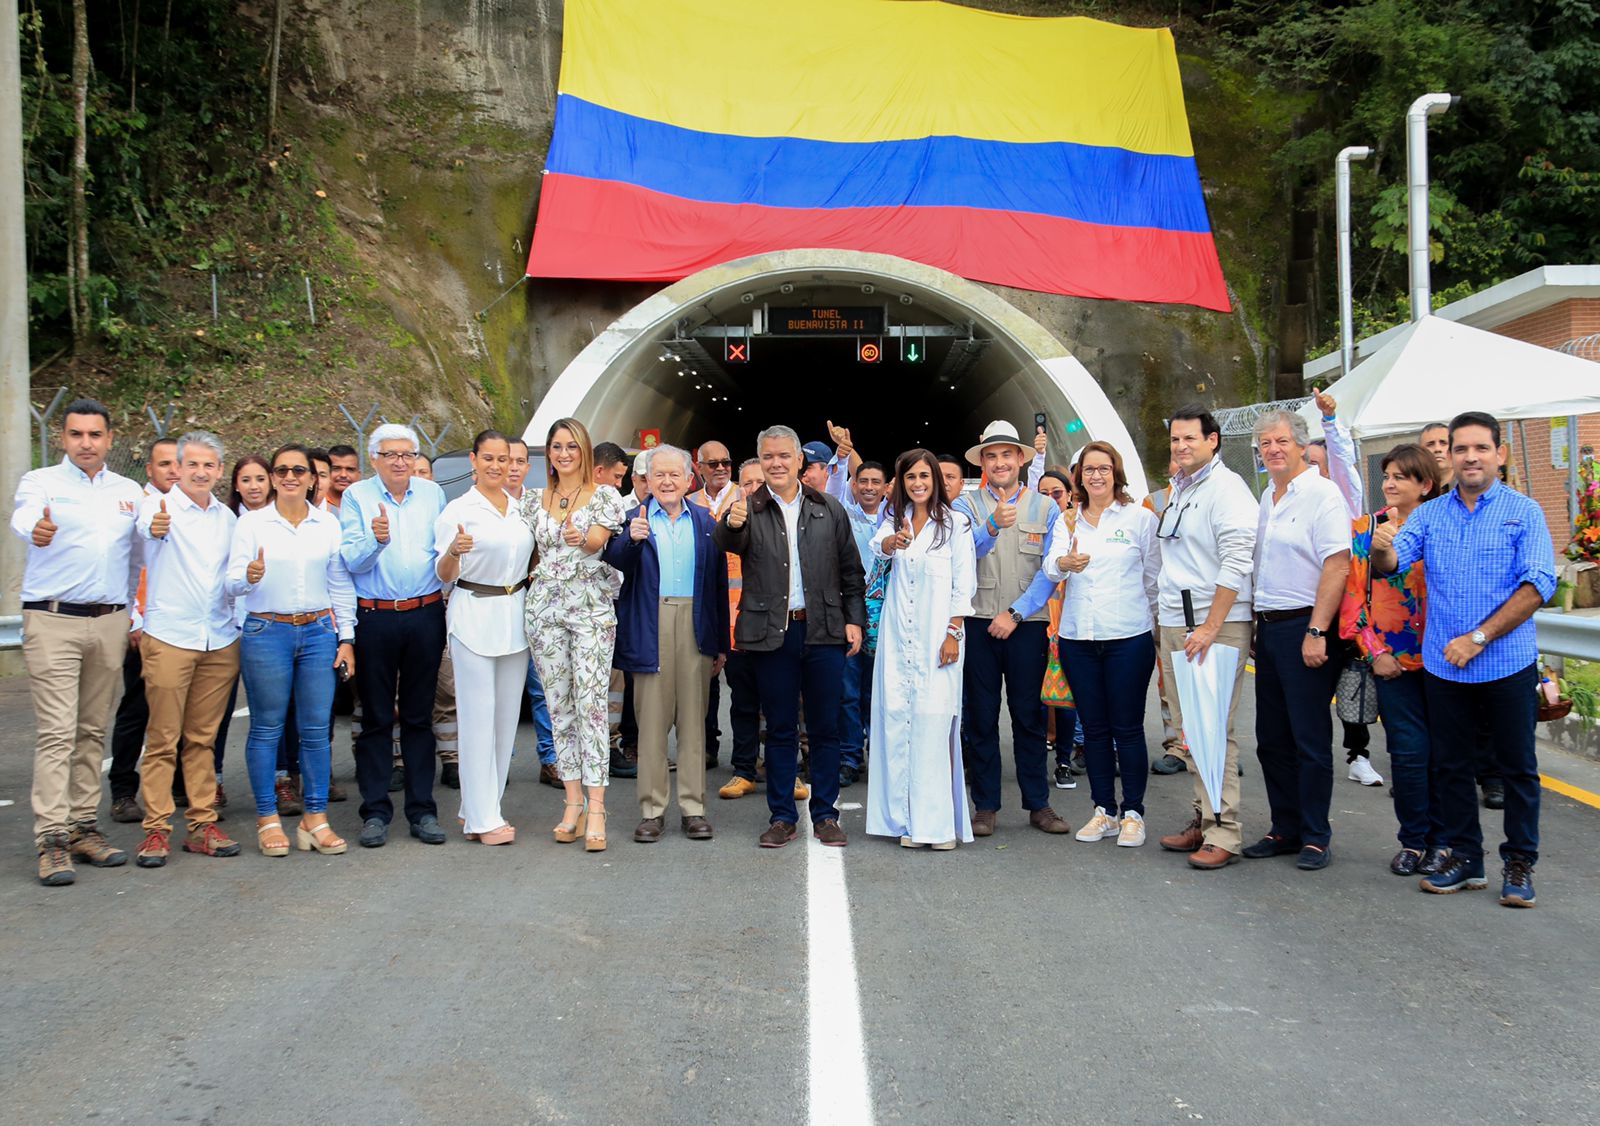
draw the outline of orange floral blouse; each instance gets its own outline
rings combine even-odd
[[[1426,615],[1426,583],[1421,560],[1402,572],[1372,576],[1368,598],[1373,516],[1365,515],[1353,521],[1352,560],[1340,613],[1340,632],[1342,637],[1355,640],[1364,656],[1370,659],[1382,653],[1392,653],[1405,671],[1417,671],[1423,667],[1422,648]]]

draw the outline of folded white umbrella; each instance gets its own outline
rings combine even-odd
[[[1228,645],[1212,644],[1201,663],[1195,665],[1181,650],[1173,655],[1173,668],[1183,720],[1183,735],[1196,770],[1200,775],[1216,821],[1220,824],[1227,743],[1227,727],[1229,707],[1239,664],[1239,649]]]

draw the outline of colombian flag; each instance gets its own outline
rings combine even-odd
[[[1042,292],[1229,309],[1188,130],[1173,39],[1168,29],[1134,30],[1084,18],[1020,18],[924,0],[568,0],[556,118],[528,266],[530,276],[672,281],[721,262],[787,248],[832,248],[882,252],[936,266],[971,279]]]

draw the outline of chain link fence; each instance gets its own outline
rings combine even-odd
[[[1264,492],[1268,478],[1255,449],[1253,432],[1256,421],[1263,416],[1274,411],[1297,411],[1311,400],[1309,396],[1219,409],[1213,412],[1221,431],[1221,454],[1223,462],[1243,479],[1258,498]]]

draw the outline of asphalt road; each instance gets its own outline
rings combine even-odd
[[[1334,864],[1321,873],[1300,873],[1287,858],[1199,874],[1153,841],[1185,818],[1187,778],[1150,780],[1151,844],[1134,851],[1031,831],[1009,787],[996,836],[950,853],[913,852],[864,836],[859,808],[843,815],[852,842],[841,858],[852,938],[809,970],[808,884],[834,855],[802,843],[774,853],[754,847],[767,818],[761,797],[712,804],[717,840],[691,843],[673,831],[652,847],[632,844],[633,783],[614,784],[611,850],[594,856],[549,840],[561,797],[536,783],[531,751],[516,759],[506,803],[519,843],[491,849],[457,840],[431,849],[400,833],[381,851],[358,850],[356,802],[332,807],[351,854],[210,859],[178,853],[163,871],[82,869],[75,887],[47,890],[34,882],[29,799],[32,718],[23,679],[0,682],[0,946],[0,1086],[8,1122],[764,1123],[786,1121],[950,1123],[1205,1123],[1590,1122],[1600,1120],[1600,919],[1599,810],[1546,792],[1536,911],[1503,910],[1491,893],[1430,897],[1385,870],[1395,845],[1387,790],[1336,784]],[[241,720],[234,724],[226,779],[235,801],[225,827],[250,840]],[[812,973],[847,981],[852,950],[860,1002],[809,1012]],[[858,1093],[839,1061],[858,1020],[870,1095]],[[1243,795],[1247,835],[1264,824],[1259,771],[1248,761]],[[1087,787],[1056,794],[1056,807],[1077,825],[1090,813]],[[348,738],[339,722],[335,774],[349,780]],[[107,825],[114,842],[133,850],[139,827]],[[1547,771],[1584,773],[1577,760],[1549,760]]]

